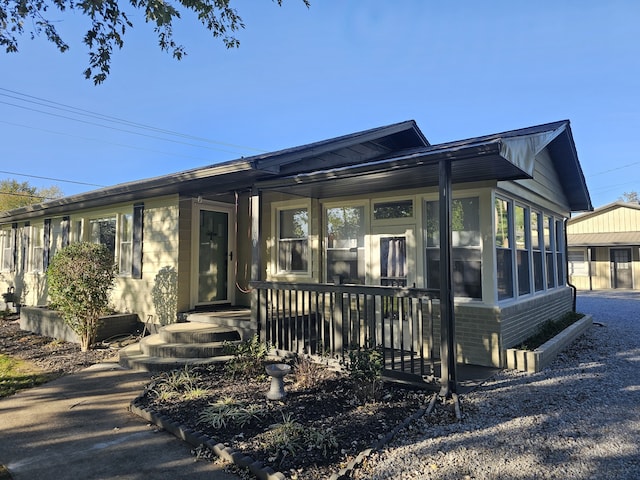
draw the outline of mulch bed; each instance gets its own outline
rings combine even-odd
[[[184,398],[159,399],[156,394],[158,383],[152,382],[136,404],[189,429],[203,433],[217,444],[221,443],[255,459],[293,479],[305,480],[330,478],[361,452],[384,441],[394,429],[426,405],[431,393],[385,384],[374,401],[364,399],[367,394],[344,373],[326,370],[310,386],[304,387],[296,383],[295,373],[285,377],[286,397],[280,401],[267,400],[265,395],[270,385],[270,378],[231,378],[219,367],[196,368],[192,371],[198,378],[197,385],[210,390],[206,396],[191,401]],[[211,423],[199,422],[199,417],[211,404],[224,399],[243,405],[255,405],[264,414],[241,427],[230,422],[226,427],[214,428]],[[302,447],[291,438],[288,445],[274,445],[278,427],[287,420],[301,425],[304,432],[320,432],[313,445]],[[328,437],[337,439],[337,448],[328,448],[325,442]]]

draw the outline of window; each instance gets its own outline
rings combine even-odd
[[[555,242],[556,262],[557,286],[563,286],[566,280],[565,275],[565,263],[564,259],[565,255],[564,248],[564,226],[562,220],[556,220],[555,225],[555,230],[556,238]]]
[[[278,272],[293,272],[297,273],[308,272],[309,258],[308,236],[309,230],[309,217],[308,208],[280,209],[278,217],[279,222],[278,245]]]
[[[544,216],[544,247],[545,251],[547,288],[549,289],[554,287],[555,283],[555,278],[554,271],[555,273],[554,262],[555,245],[554,230],[554,223],[553,218],[549,216]]]
[[[365,284],[365,276],[364,244],[365,236],[365,215],[363,206],[354,206],[350,207],[326,208],[326,281],[337,283],[354,283]]]
[[[382,286],[390,286],[403,287],[407,285],[407,252],[406,239],[404,236],[400,237],[395,236],[393,237],[382,237],[380,240],[380,273]]]
[[[513,279],[513,237],[511,223],[512,225],[512,206],[510,202],[501,198],[495,198],[495,234],[496,256],[498,299],[512,298],[514,296]]]
[[[531,293],[530,272],[530,246],[529,209],[519,205],[515,205],[515,237],[517,269],[518,291],[518,295],[523,295]]]
[[[454,199],[452,203],[452,253],[454,294],[457,296],[480,299],[482,295],[481,280],[481,266],[479,204],[479,198],[474,197],[462,199]],[[426,201],[425,206],[426,268],[427,273],[426,280],[428,288],[440,288],[440,238],[439,215],[439,201]]]
[[[119,261],[119,274],[122,276],[131,276],[132,254],[132,243],[133,221],[133,213],[128,213],[120,216],[120,225],[119,238],[120,242]]]
[[[14,241],[13,230],[10,228],[2,228],[0,231],[0,270],[7,272],[13,270],[14,260]]]
[[[105,245],[111,253],[114,259],[115,257],[116,243],[116,218],[114,217],[108,218],[92,219],[89,221],[90,233],[90,240],[91,242]]]
[[[44,230],[43,225],[34,225],[30,227],[30,236],[29,271],[34,272],[41,272],[43,269],[43,250]]]
[[[531,214],[531,236],[533,255],[534,285],[535,291],[540,291],[544,290],[544,275],[542,251],[543,240],[541,240],[542,230],[539,228],[542,223],[542,215],[536,212]]]
[[[574,276],[588,276],[588,263],[586,257],[586,250],[568,250],[568,259],[569,275]]]
[[[377,220],[400,219],[413,218],[413,200],[399,200],[401,201],[380,202],[374,203],[373,211],[374,219]]]

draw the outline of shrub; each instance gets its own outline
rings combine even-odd
[[[234,357],[225,364],[225,372],[232,378],[238,377],[243,378],[262,377],[266,376],[264,368],[264,361],[270,349],[269,345],[262,343],[256,334],[250,339],[237,344],[227,344],[225,350],[226,352]]]
[[[540,325],[536,333],[514,348],[522,350],[534,350],[558,334],[584,316],[584,314],[573,312],[569,312],[556,320],[548,320]]]
[[[377,399],[382,387],[382,375],[384,367],[384,359],[381,347],[371,348],[367,347],[362,349],[351,350],[348,354],[349,358],[345,366],[350,378],[356,382],[356,386],[360,387],[365,399]]]
[[[59,311],[64,321],[80,338],[82,351],[87,351],[95,341],[99,318],[108,312],[109,294],[113,286],[117,269],[114,263],[112,254],[105,245],[83,242],[69,245],[60,250],[53,258],[47,270],[48,290],[53,308]]]

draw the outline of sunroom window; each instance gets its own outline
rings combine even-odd
[[[529,209],[517,204],[515,207],[515,238],[517,261],[518,294],[523,295],[531,293],[530,270],[530,242],[529,213]]]
[[[326,281],[336,283],[352,283],[365,284],[365,262],[364,258],[365,252],[364,246],[365,232],[365,215],[363,206],[345,206],[345,207],[326,208]]]
[[[278,271],[282,272],[303,273],[308,271],[309,259],[309,248],[308,244],[309,224],[309,214],[307,208],[295,208],[291,209],[284,209],[279,211],[278,256]]]
[[[454,199],[452,203],[452,252],[454,295],[478,299],[482,298],[481,277],[481,254],[479,208],[479,197]],[[426,272],[427,288],[440,288],[440,237],[439,214],[439,201],[425,201]]]
[[[550,289],[554,287],[556,278],[554,274],[555,270],[554,266],[555,256],[554,222],[552,217],[548,216],[544,216],[544,244],[546,264],[546,270],[547,288]]]
[[[544,280],[543,255],[542,248],[543,244],[541,227],[542,223],[542,215],[536,212],[531,214],[531,230],[532,252],[533,262],[534,284],[535,291],[540,291],[544,290],[545,281]]]
[[[495,198],[495,234],[496,256],[496,264],[498,299],[512,298],[514,296],[513,279],[513,243],[512,224],[511,220],[512,216],[512,204],[507,200],[500,198]]]

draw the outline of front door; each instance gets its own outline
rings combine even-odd
[[[612,283],[612,288],[618,289],[630,289],[633,287],[631,261],[631,249],[611,249],[610,254],[611,273]]]
[[[233,260],[232,241],[232,223],[233,213],[231,209],[197,205],[193,216],[196,221],[194,249],[195,254],[193,262],[194,266],[192,280],[192,307],[210,304],[220,304],[231,303],[231,299],[233,281],[231,264]]]

